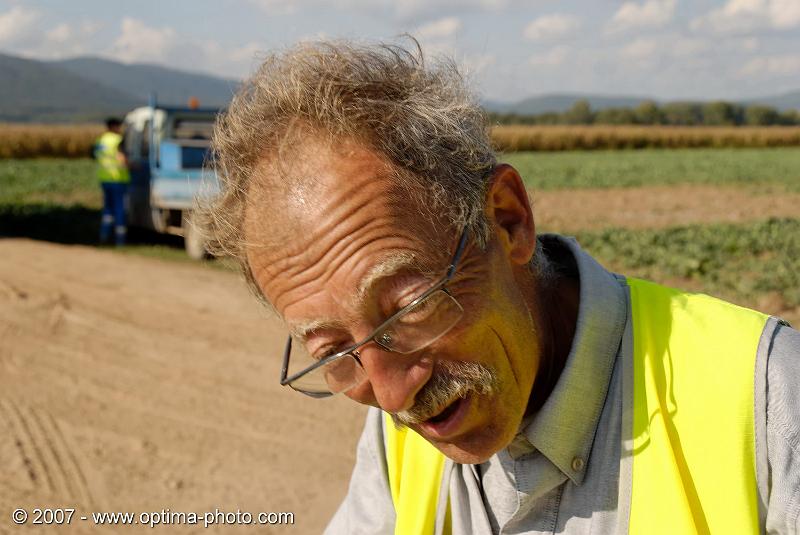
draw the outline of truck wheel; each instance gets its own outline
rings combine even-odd
[[[182,220],[182,226],[185,250],[187,254],[191,259],[198,260],[202,260],[212,258],[208,252],[206,246],[206,242],[204,238],[191,221],[186,212],[184,212]]]

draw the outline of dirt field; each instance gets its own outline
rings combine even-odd
[[[258,533],[319,533],[345,492],[364,411],[348,400],[313,401],[277,385],[282,340],[275,322],[268,319],[232,273],[195,265],[121,255],[92,248],[6,239],[0,241],[0,465],[0,533],[53,532],[54,526],[21,529],[10,522],[11,511],[18,507],[75,507],[78,515],[99,511],[207,511],[294,512],[296,526],[263,527]],[[142,532],[146,529],[98,527],[73,517],[70,533]],[[168,533],[207,533],[201,526],[172,526]],[[209,533],[243,532],[251,528],[224,526]]]
[[[734,223],[774,217],[800,217],[800,194],[778,190],[773,192],[769,187],[748,188],[695,185],[674,185],[636,188],[590,188],[531,192],[537,226],[547,231],[570,232],[618,227],[635,229],[662,228],[678,225],[717,223]]]

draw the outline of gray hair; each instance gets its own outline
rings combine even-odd
[[[418,207],[457,228],[468,226],[471,235],[480,247],[486,246],[490,232],[483,210],[488,183],[497,162],[490,140],[487,117],[452,60],[440,59],[427,63],[417,42],[411,39],[415,46],[411,50],[395,44],[368,45],[342,41],[307,42],[267,56],[258,70],[245,82],[216,123],[212,146],[223,193],[211,204],[198,208],[197,221],[204,230],[212,252],[236,257],[251,287],[259,295],[247,262],[244,226],[246,202],[256,168],[266,160],[280,167],[282,152],[296,139],[298,127],[331,140],[350,137],[388,160],[398,187],[407,192],[417,192]]]

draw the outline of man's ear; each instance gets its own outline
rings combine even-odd
[[[523,182],[518,172],[511,166],[507,164],[501,164],[496,167],[492,176],[487,194],[486,213],[487,218],[497,235],[503,249],[514,264],[522,265],[530,261],[535,251],[536,243],[535,227],[531,205]]]

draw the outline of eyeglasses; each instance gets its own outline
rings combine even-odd
[[[401,354],[410,354],[425,348],[443,336],[455,326],[463,315],[463,309],[458,302],[449,292],[446,286],[455,274],[468,238],[468,231],[465,226],[445,276],[411,302],[380,324],[368,337],[357,343],[333,354],[314,355],[309,352],[304,343],[289,336],[285,347],[280,384],[312,397],[322,398],[346,391],[363,383],[366,379],[366,373],[361,362],[360,349],[372,341],[385,351]]]

